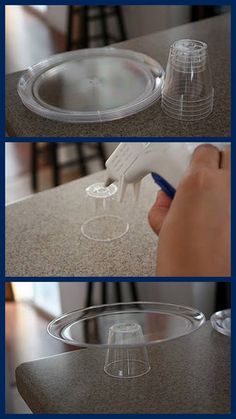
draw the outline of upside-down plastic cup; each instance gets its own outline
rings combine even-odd
[[[86,203],[85,207],[86,211],[86,218],[81,227],[81,232],[86,238],[97,241],[108,242],[121,238],[129,231],[129,225],[126,219],[122,204],[118,201],[117,187],[114,183],[105,188],[104,183],[100,182],[91,185],[86,188],[86,198],[85,196]]]
[[[132,378],[139,377],[149,372],[151,368],[150,367],[147,351],[141,326],[135,322],[128,322],[116,323],[109,328],[108,343],[111,347],[107,350],[104,368],[105,373],[116,378]]]
[[[208,54],[208,48],[206,43],[195,40],[186,39],[176,41],[170,48],[168,61],[162,94],[162,110],[169,116],[173,118],[185,121],[196,121],[205,118],[210,115],[213,109],[214,96],[214,92]]]

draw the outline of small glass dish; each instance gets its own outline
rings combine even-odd
[[[219,311],[213,314],[210,319],[212,327],[218,332],[227,336],[231,336],[231,309],[224,309],[226,310]]]

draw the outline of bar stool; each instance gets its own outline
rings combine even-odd
[[[88,282],[87,285],[86,303],[86,307],[93,305],[93,294],[95,282]],[[111,285],[113,285],[115,293],[115,302],[119,303],[122,302],[122,283],[120,282],[112,282]],[[107,287],[108,283],[106,282],[100,282],[101,290],[100,296],[101,300],[101,304],[106,304],[108,303],[107,292]],[[128,282],[127,285],[129,288],[131,299],[130,301],[138,301],[138,295],[135,282]]]
[[[203,19],[212,17],[217,15],[221,13],[221,6],[215,6],[205,5],[203,6],[192,6],[191,9],[191,21],[195,21]]]
[[[73,143],[77,148],[77,158],[60,164],[59,160],[58,151],[61,144],[55,142],[51,143],[47,143],[46,147],[41,147],[37,142],[33,142],[31,146],[31,178],[32,188],[34,192],[38,192],[38,181],[39,161],[39,157],[43,155],[47,158],[48,162],[52,169],[52,186],[57,186],[61,183],[60,180],[60,173],[61,169],[75,165],[77,165],[81,175],[85,177],[88,173],[88,167],[87,163],[92,160],[99,159],[101,164],[102,168],[105,168],[106,157],[103,143],[95,142],[97,143],[87,143],[81,142]],[[87,155],[85,151],[85,147],[86,147],[92,150],[91,154]],[[70,146],[72,143],[67,143],[63,143],[63,146]]]
[[[91,41],[102,41],[102,45],[108,45],[112,43],[119,42],[126,40],[126,33],[123,20],[121,6],[80,6],[68,6],[68,16],[67,35],[66,50],[68,51],[73,49],[86,48],[91,47]],[[117,27],[119,34],[115,36],[109,32],[108,23],[110,17],[115,17]],[[94,35],[91,34],[91,23],[98,21],[101,31],[102,32]],[[73,39],[74,31],[79,25],[79,35],[77,39]]]

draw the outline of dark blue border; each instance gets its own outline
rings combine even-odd
[[[5,203],[5,164],[4,160],[5,148],[3,142],[0,145],[0,179],[1,208],[0,212],[1,216],[1,232],[0,247],[1,251],[0,266],[1,281],[0,282],[0,307],[1,325],[0,329],[1,343],[1,351],[2,371],[5,371],[5,365],[4,361],[5,357],[5,288],[4,280],[8,281],[12,280],[17,281],[45,281],[45,278],[39,277],[29,277],[5,278],[5,211],[4,207]],[[21,5],[23,2],[11,1],[0,5],[1,18],[0,33],[1,62],[0,66],[2,86],[0,104],[0,127],[1,141],[5,141],[5,86],[4,82],[5,78],[5,42],[3,42],[5,35],[5,14],[4,9],[5,5]],[[121,277],[112,278],[106,277],[93,278],[89,277],[80,277],[79,281],[123,281],[121,282],[133,281],[144,282],[142,281],[156,282],[158,279],[154,277],[141,278]],[[161,2],[158,5],[229,5],[229,2],[214,0],[216,1],[189,1],[185,0],[180,2],[176,1]],[[232,307],[235,300],[235,291],[234,276],[235,272],[234,241],[234,193],[232,193],[232,279]],[[148,138],[127,138],[114,137],[110,138],[80,138],[80,141],[110,141],[112,142],[124,140],[132,142],[135,141],[156,141],[154,137]],[[169,281],[173,282],[186,281],[228,281],[228,278],[200,278],[161,278],[159,282]],[[188,138],[178,137],[176,138],[158,138],[158,141],[211,141],[222,141],[224,138]],[[234,144],[235,126],[234,115],[236,88],[232,93],[232,109],[231,113],[232,135],[232,154],[234,157]],[[4,406],[5,402],[5,398],[3,389],[5,388],[5,374],[1,373],[0,414],[4,415],[5,410]],[[232,33],[232,44],[236,45],[234,41],[236,31],[235,24],[235,6],[232,2],[231,7]],[[12,138],[8,141],[55,141],[55,139],[47,138],[38,138],[30,139],[29,137],[20,139]],[[77,281],[79,278],[71,277],[47,277],[46,281]],[[233,74],[236,74],[235,58],[235,48],[231,47],[231,58],[232,72],[231,81],[234,82]],[[229,415],[211,415],[224,418],[235,417],[236,409],[236,398],[232,397],[232,413]],[[233,354],[232,359],[232,396],[235,392],[235,361]],[[234,310],[232,310],[232,354],[234,353],[235,343],[234,329],[235,319]],[[118,4],[143,5],[144,1],[131,1],[120,0]],[[85,4],[90,5],[98,5],[102,2],[93,0],[94,1],[80,2],[81,5]],[[46,2],[43,4],[52,5],[65,5],[65,2],[56,1]],[[232,192],[234,189],[235,168],[233,164],[232,169]],[[209,416],[209,415],[187,414],[187,416],[192,418]],[[85,415],[62,415],[71,418],[71,416],[88,417],[94,417],[94,415]],[[150,0],[145,3],[147,5],[154,5],[158,4],[156,0]],[[75,138],[61,138],[56,141],[75,141]],[[125,417],[133,417],[133,415],[124,415],[116,414],[117,419],[121,419]],[[106,1],[105,4],[117,4],[117,1]],[[161,414],[157,416],[163,418],[174,416]],[[18,417],[27,417],[27,415],[21,414],[17,414]],[[79,3],[71,0],[70,4],[77,4]],[[141,415],[145,417],[153,417],[153,415]],[[24,1],[25,5],[33,3]],[[53,417],[60,417],[60,415],[50,415]],[[42,4],[42,2],[34,2],[34,4]],[[187,417],[181,414],[177,417]],[[9,417],[16,415],[8,414]],[[219,364],[219,368],[224,367]],[[46,415],[37,415],[40,417]],[[113,416],[111,415],[102,415],[105,416]],[[231,140],[226,138],[227,141]]]
[[[117,5],[119,2],[119,5],[230,5],[233,3],[225,0],[219,1],[221,0],[198,0],[194,1],[192,0],[172,1],[168,0],[167,2],[162,1],[158,2],[155,0],[149,0],[145,2],[142,0],[127,0],[129,1],[122,0],[118,1],[112,0],[102,2],[98,0],[91,0],[78,2],[71,0],[70,2],[60,1],[47,1],[43,2],[44,6],[45,5],[69,5],[67,4],[74,5],[72,4],[79,5],[102,5],[100,4],[107,5]],[[33,3],[29,1],[19,2],[21,1],[6,1],[3,6],[8,5],[41,5],[42,2],[38,1],[34,1]]]
[[[232,137],[170,137],[78,137],[80,138],[74,137],[62,137],[58,138],[44,137],[32,137],[34,138],[26,137],[11,137],[6,139],[6,142],[56,142],[54,141],[61,142],[95,142],[93,141],[100,142],[145,142],[161,142],[225,142],[223,141],[230,142]]]

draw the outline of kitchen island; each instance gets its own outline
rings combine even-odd
[[[129,379],[118,379],[110,377],[103,372],[103,366],[106,353],[104,349],[85,349],[66,353],[22,364],[16,369],[16,384],[19,392],[33,413],[49,414],[104,413],[131,413],[172,414],[176,413],[187,414],[229,414],[231,409],[230,400],[230,338],[213,330],[208,320],[198,331],[174,340],[160,343],[148,348],[151,371],[147,374],[141,377]]]
[[[109,242],[98,242],[85,238],[81,232],[81,226],[88,216],[88,209],[86,199],[85,188],[91,184],[106,180],[106,170],[94,174],[55,188],[34,195],[6,207],[6,276],[14,277],[63,276],[76,277],[99,276],[155,276],[157,238],[149,226],[147,216],[150,208],[155,200],[158,189],[150,175],[143,179],[138,205],[134,203],[132,186],[128,187],[124,202],[122,206],[122,214],[129,224],[129,231],[122,238]]]

